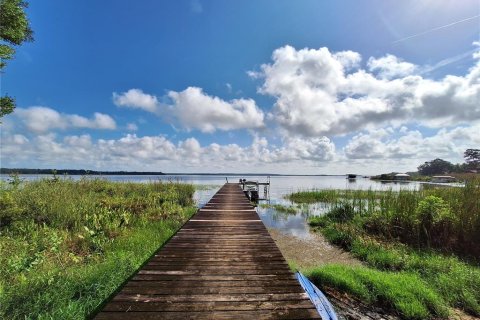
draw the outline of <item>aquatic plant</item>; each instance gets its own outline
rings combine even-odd
[[[280,204],[271,204],[264,203],[260,204],[261,209],[262,208],[271,208],[277,211],[278,212],[284,213],[293,214],[297,213],[297,209],[293,207],[289,206],[285,206]]]

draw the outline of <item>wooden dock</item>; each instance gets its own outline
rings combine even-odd
[[[127,282],[118,294],[113,297],[95,317],[95,319],[288,319],[321,319],[315,308],[301,287],[255,210],[237,184],[225,184],[204,207],[199,210],[154,256],[144,267]]]

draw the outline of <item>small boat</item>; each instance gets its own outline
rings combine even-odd
[[[270,178],[269,176],[267,182],[249,181],[245,179],[239,179],[239,183],[243,191],[249,200],[255,203],[256,203],[260,200],[269,200],[269,194]],[[264,198],[260,197],[260,187],[263,186],[264,188],[263,197]]]
[[[311,282],[300,272],[296,272],[296,276],[298,280],[302,287],[308,295],[313,304],[314,304],[322,319],[323,320],[336,320],[338,319],[333,307],[328,300],[324,294]]]
[[[357,178],[357,175],[355,174],[347,174],[347,179],[352,180]]]
[[[259,198],[258,182],[256,181],[248,181],[244,180],[243,182],[242,180],[242,188],[245,194],[249,200],[253,202],[257,202]]]

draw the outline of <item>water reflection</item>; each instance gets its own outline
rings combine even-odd
[[[267,227],[277,229],[283,233],[306,239],[312,238],[307,221],[309,217],[323,214],[328,210],[329,204],[322,203],[318,203],[306,205],[297,205],[286,199],[285,196],[296,191],[318,189],[348,189],[352,190],[361,189],[365,190],[369,189],[380,190],[399,190],[404,188],[411,189],[417,189],[420,184],[413,182],[405,184],[383,184],[379,182],[363,178],[358,178],[355,182],[351,182],[343,176],[271,176],[270,197],[269,204],[276,204],[289,207],[292,206],[296,209],[296,213],[290,213],[282,212],[269,207],[257,207],[257,211],[260,217]],[[216,185],[208,189],[203,189],[196,192],[194,197],[199,207],[205,205],[225,181],[225,177],[217,176],[181,176],[182,181],[199,185],[205,185],[214,184]],[[249,180],[263,182],[267,181],[265,176],[248,177]],[[238,177],[229,176],[228,181],[238,181]],[[164,178],[167,179],[172,179],[172,175]]]
[[[324,214],[329,208],[330,204],[324,203],[318,203],[301,205],[297,205],[286,199],[285,196],[296,191],[319,189],[368,190],[395,190],[406,189],[413,190],[418,189],[420,184],[416,182],[409,182],[400,184],[394,183],[385,184],[365,178],[347,179],[343,176],[310,176],[306,177],[272,177],[270,194],[271,196],[270,203],[286,206],[291,206],[296,209],[296,213],[290,213],[280,212],[272,208],[266,208],[258,207],[257,211],[260,217],[268,228],[273,228],[278,230],[285,234],[292,235],[304,239],[309,239],[313,238],[307,222],[310,216],[315,216]]]
[[[258,207],[257,210],[260,217],[266,226],[268,228],[272,228],[277,229],[283,233],[306,239],[310,238],[311,236],[309,232],[307,223],[306,222],[308,218],[308,214],[297,213],[295,214],[281,213],[276,210],[272,208],[262,208]]]
[[[203,186],[195,191],[193,198],[198,208],[200,208],[204,206],[220,188],[220,185],[212,185],[210,186]]]

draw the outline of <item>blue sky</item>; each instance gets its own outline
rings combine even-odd
[[[2,78],[1,91],[15,97],[18,105],[16,112],[4,118],[1,125],[1,166],[6,167],[73,168],[113,170],[154,170],[170,172],[252,172],[327,174],[351,172],[370,173],[414,170],[420,163],[438,157],[459,163],[465,148],[480,148],[480,70],[479,59],[480,1],[248,1],[153,1],[32,1],[27,11],[36,40],[18,48],[15,60],[10,61]]]

